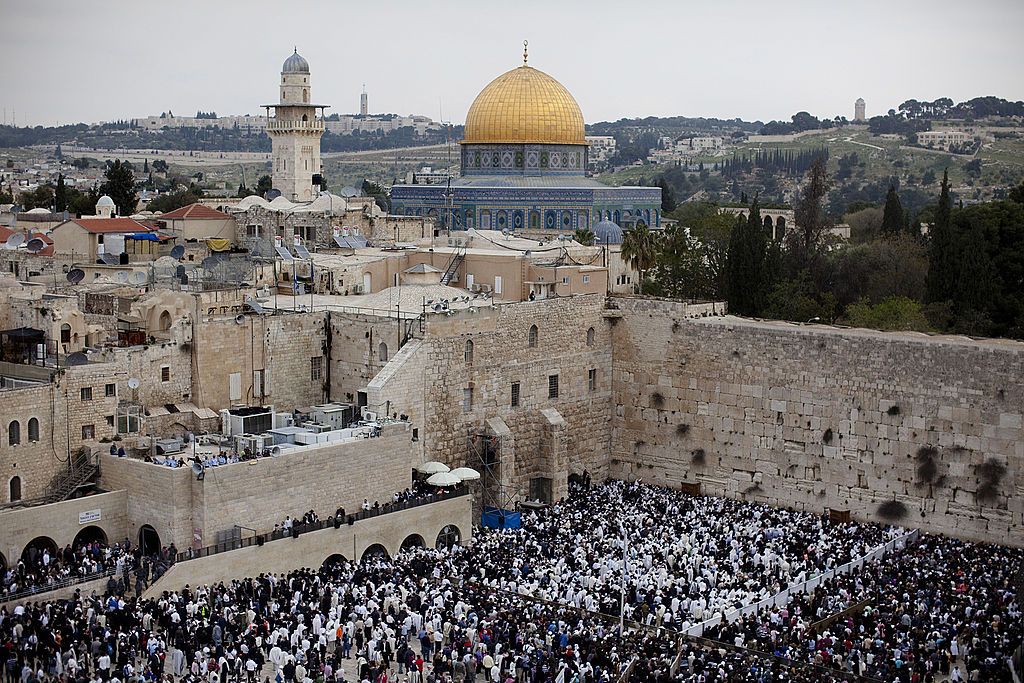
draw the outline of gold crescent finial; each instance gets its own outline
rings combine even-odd
[[[524,40],[523,43],[524,47],[523,54],[523,61],[524,65],[527,65],[528,59],[528,40]]]

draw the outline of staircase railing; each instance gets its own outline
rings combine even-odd
[[[459,248],[455,253],[450,261],[440,279],[440,284],[447,286],[454,278],[459,268],[465,259],[465,251]]]
[[[99,462],[98,455],[92,453],[91,449],[85,447],[70,456],[67,466],[63,468],[54,475],[48,485],[45,493],[34,498],[20,500],[2,505],[0,508],[8,508],[27,507],[54,503],[66,500],[82,485],[94,477],[99,471]]]

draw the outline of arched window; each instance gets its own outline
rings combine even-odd
[[[379,361],[384,362],[388,361],[388,348],[386,343],[381,342],[378,347],[378,353]]]
[[[9,502],[15,502],[21,500],[22,496],[22,484],[20,476],[13,476],[9,483]]]
[[[472,364],[473,360],[474,344],[472,340],[467,340],[465,344],[464,353],[464,359],[466,364]]]
[[[538,342],[538,329],[536,325],[531,325],[528,336],[528,347],[532,348],[537,346]]]
[[[16,420],[9,423],[8,432],[8,442],[10,446],[20,444],[20,423]]]
[[[60,333],[61,343],[66,344],[70,343],[71,339],[71,335],[72,329],[70,325],[66,323],[61,326]]]
[[[166,331],[170,329],[171,325],[171,316],[169,312],[165,310],[161,314],[159,318],[158,326],[160,331]]]
[[[33,417],[28,422],[28,438],[30,442],[34,442],[39,441],[39,423],[38,419]]]
[[[588,346],[593,346],[595,341],[595,329],[592,327],[588,329],[586,337],[586,342]]]

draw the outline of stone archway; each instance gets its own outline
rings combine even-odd
[[[48,551],[51,557],[55,556],[57,549],[57,544],[53,539],[47,536],[38,536],[30,541],[25,547],[22,552],[22,559],[33,562],[37,561],[42,555],[44,551]]]
[[[425,542],[421,535],[417,534],[411,534],[402,541],[401,548],[401,552],[415,548],[421,548],[425,547]]]
[[[347,562],[347,558],[343,554],[339,553],[334,553],[325,558],[321,566],[328,567],[336,565]]]
[[[81,529],[76,535],[72,544],[73,549],[90,543],[97,542],[104,546],[108,545],[108,540],[106,532],[98,526],[90,525]]]
[[[459,545],[462,537],[460,529],[456,525],[450,524],[443,527],[438,534],[435,544],[435,548],[442,548],[449,549],[456,545]]]
[[[381,544],[377,543],[370,546],[364,550],[360,560],[363,561],[370,560],[378,558],[389,559],[390,555],[385,547]]]
[[[138,534],[138,544],[144,555],[149,555],[158,554],[161,550],[161,544],[159,534],[152,525],[145,524],[140,527]]]

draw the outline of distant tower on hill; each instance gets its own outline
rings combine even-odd
[[[307,202],[313,200],[319,191],[319,184],[314,185],[314,175],[318,180],[322,171],[320,151],[320,141],[325,129],[323,114],[326,105],[312,104],[310,94],[310,72],[308,62],[296,52],[285,61],[281,71],[280,100],[277,104],[264,105],[269,119],[267,131],[272,141],[272,169],[273,187],[281,192],[282,196],[291,201]],[[273,118],[269,117],[273,108]]]
[[[858,98],[855,102],[855,110],[854,121],[858,122],[862,122],[866,121],[865,108],[865,102],[863,98]]]
[[[363,117],[368,115],[368,96],[365,89],[365,84],[363,84],[363,90],[360,96],[360,113]]]

